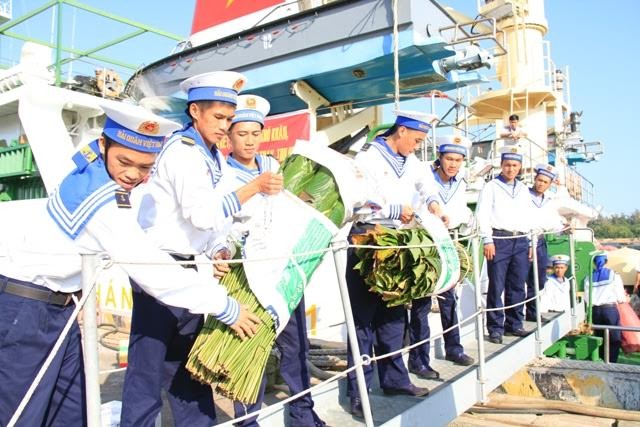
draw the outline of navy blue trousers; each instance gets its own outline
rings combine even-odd
[[[372,356],[373,354],[380,355],[402,349],[406,320],[406,311],[403,305],[389,308],[379,295],[369,291],[359,272],[353,269],[359,260],[353,251],[349,251],[347,262],[346,277],[360,354]],[[401,355],[390,357],[377,362],[378,376],[382,388],[407,388],[410,384],[408,372]],[[359,397],[355,371],[348,373],[347,395],[351,397]],[[371,364],[363,367],[368,390],[370,388],[373,375],[374,368]],[[353,356],[348,346],[348,367],[352,367],[354,363]]]
[[[289,388],[291,396],[310,388],[310,376],[306,361],[309,350],[309,344],[307,336],[305,303],[303,298],[297,307],[291,314],[289,321],[283,330],[278,336],[275,343],[281,353],[280,374]],[[289,427],[312,427],[323,424],[313,409],[314,403],[310,394],[306,394],[288,404],[290,420]],[[260,409],[263,401],[266,382],[266,377],[264,377],[261,386],[257,402],[250,405],[245,405],[239,402],[234,402],[234,410],[236,418]],[[254,427],[259,425],[255,417],[236,424],[243,427]]]
[[[432,298],[428,297],[412,301],[411,315],[409,327],[409,334],[411,344],[424,340],[430,337],[430,329],[428,321],[428,316],[431,310],[432,304]],[[440,317],[443,331],[458,323],[456,308],[457,304],[454,287],[438,296],[438,303],[440,311]],[[428,342],[410,350],[409,359],[409,366],[418,369],[429,366],[430,360],[429,354],[430,348],[430,340]],[[463,348],[460,342],[459,328],[457,327],[444,334],[445,348],[446,355],[452,357],[457,357],[463,353]]]
[[[547,246],[543,235],[538,241],[536,252],[537,254],[539,286],[539,291],[543,290],[547,279],[546,271],[548,260]],[[535,294],[534,274],[533,261],[530,265],[526,283],[527,283],[526,290],[526,299],[532,298]],[[529,320],[535,320],[536,316],[535,301],[534,299],[526,304],[526,318]]]
[[[600,306],[593,306],[592,313],[592,320],[593,324],[609,325],[620,326],[620,318],[619,313],[615,305]],[[610,362],[617,363],[619,352],[621,348],[622,340],[622,335],[620,330],[609,330],[609,348]],[[597,330],[596,335],[604,338],[604,330]],[[604,351],[602,346],[600,352],[602,358],[604,358]]]
[[[74,303],[64,307],[0,292],[0,425],[6,425],[14,413],[50,352],[75,308]],[[73,427],[86,425],[86,401],[84,371],[80,329],[75,321],[66,338],[31,398],[16,425],[28,427],[39,426],[56,426]]]
[[[190,350],[203,324],[204,315],[194,315],[185,309],[164,305],[141,290],[133,281],[133,307],[127,369],[124,382],[121,426],[155,426],[155,420],[162,407],[161,390],[166,389],[176,426],[213,426],[216,422],[216,418],[212,388],[193,379],[185,368],[185,363]]]
[[[527,238],[523,237],[504,239],[494,239],[495,255],[492,261],[487,261],[487,266],[489,281],[487,296],[487,308],[500,308],[524,302],[525,296],[525,282],[529,267],[529,246]],[[502,334],[506,331],[513,331],[523,327],[524,309],[521,305],[513,308],[487,312],[487,328],[489,333],[497,333]],[[501,299],[504,292],[504,305]]]

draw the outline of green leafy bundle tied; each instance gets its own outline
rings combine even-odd
[[[284,187],[292,193],[298,196],[307,184],[313,177],[317,169],[316,163],[306,157],[298,155],[290,155],[283,163],[280,168],[283,175],[284,183]]]
[[[217,383],[216,391],[225,396],[249,404],[256,401],[269,354],[275,340],[276,334],[273,320],[251,291],[243,267],[237,264],[220,281],[227,289],[230,296],[234,298],[242,305],[246,305],[248,310],[258,316],[262,322],[257,329],[256,336],[243,341],[228,327],[212,316],[208,317],[190,352],[186,367],[197,380],[207,384]]]
[[[380,294],[389,307],[408,303],[415,299],[422,298],[433,294],[437,282],[442,270],[441,263],[437,249],[433,245],[433,241],[426,230],[420,228],[412,229],[392,229],[377,224],[374,229],[363,234],[351,236],[355,245],[364,245],[385,247],[389,245],[389,249],[356,248],[355,252],[360,261],[355,267],[359,271],[370,291]],[[465,272],[470,266],[470,258],[462,246],[456,243],[459,252],[465,253],[464,259],[469,260],[465,265]],[[392,248],[395,246],[421,246],[423,247]]]
[[[340,195],[338,187],[334,177],[329,169],[303,156],[294,154],[286,159],[280,168],[284,178],[284,187],[299,198],[324,215],[338,227],[342,226],[344,222],[345,212],[345,207]]]

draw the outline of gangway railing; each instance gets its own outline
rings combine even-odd
[[[610,350],[609,346],[610,342],[610,331],[623,331],[640,332],[640,327],[628,326],[607,325],[595,324],[590,324],[591,328],[595,330],[600,330],[604,331],[604,343],[603,341],[604,349],[604,362],[607,364],[611,363],[610,360]]]
[[[490,49],[494,57],[502,56],[507,54],[505,33],[497,28],[496,22],[495,18],[481,17],[483,18],[476,19],[466,22],[456,22],[455,24],[441,27],[439,29],[440,36],[447,40],[450,46],[454,46],[460,44],[473,44],[477,45],[484,41],[490,41],[493,45]]]
[[[348,372],[355,371],[361,395],[366,424],[372,426],[373,422],[362,367],[377,360],[393,356],[398,353],[405,353],[410,349],[440,337],[450,330],[473,320],[475,325],[478,362],[476,381],[477,388],[476,401],[486,401],[489,390],[484,387],[488,384],[486,376],[486,353],[484,347],[484,316],[488,310],[503,310],[510,307],[488,309],[483,307],[480,288],[480,238],[478,234],[455,239],[461,241],[471,240],[473,263],[473,277],[475,284],[476,312],[439,334],[392,353],[363,358],[351,368],[334,376],[320,384],[265,409],[228,422],[225,425],[258,415],[274,413],[282,409],[282,405],[307,393],[319,390],[322,386],[346,376]],[[85,330],[83,335],[85,352],[87,385],[93,390],[91,399],[87,401],[89,426],[100,426],[100,406],[97,358],[97,347],[96,332]],[[134,260],[114,260],[104,254],[97,255],[83,255],[82,271],[83,283],[83,298],[77,303],[76,312],[84,306],[90,310],[91,306],[85,305],[90,297],[95,302],[95,287],[99,272],[115,264],[150,264]],[[342,240],[337,240],[332,243],[331,247],[317,252],[322,253],[332,252],[336,261],[336,270],[348,331],[351,338],[349,344],[356,360],[359,350],[355,336],[353,318],[350,311],[350,302],[345,280],[340,271],[342,257],[348,248],[357,246]],[[541,314],[538,306],[541,294],[538,283],[539,279],[536,274],[535,279],[535,295],[516,305],[523,305],[535,299],[537,311],[535,333],[537,356],[542,355],[541,322]],[[9,424],[14,425],[43,375],[59,347],[56,344]],[[179,264],[194,264],[237,263],[252,262],[261,260],[242,259],[240,260],[212,261],[204,262],[180,261]],[[532,230],[528,235],[535,243],[540,233]],[[58,341],[63,341],[70,328],[65,328]],[[84,327],[95,329],[96,325],[85,321]],[[570,280],[571,296],[575,295],[574,282]],[[533,257],[533,269],[537,272],[537,257]],[[500,237],[494,236],[495,240],[515,237]],[[76,317],[70,316],[69,327]],[[285,256],[290,259],[294,254]],[[389,249],[386,246],[379,249]]]

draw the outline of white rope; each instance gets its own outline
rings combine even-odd
[[[395,109],[398,110],[400,109],[400,97],[399,74],[399,61],[398,20],[398,0],[393,0],[393,29],[394,69],[394,97]]]
[[[79,312],[82,308],[96,284],[98,276],[104,269],[103,264],[99,264],[91,280],[91,285],[87,292],[85,292],[69,318],[56,342],[30,386],[6,427],[13,427],[18,420],[50,365],[58,352],[63,342],[66,338],[70,330],[77,318]]]

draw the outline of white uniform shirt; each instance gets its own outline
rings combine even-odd
[[[227,164],[234,170],[235,182],[232,186],[232,189],[235,190],[247,184],[263,173],[268,172],[278,173],[280,165],[277,159],[269,155],[257,154],[255,159],[258,166],[258,169],[250,169],[235,160],[231,154],[227,158]],[[243,217],[251,214],[253,206],[259,198],[269,197],[261,193],[254,196],[242,205],[241,211],[234,215]]]
[[[119,264],[124,271],[148,293],[167,305],[184,307],[195,313],[211,313],[217,316],[222,315],[236,302],[228,298],[226,289],[216,283],[214,279],[205,277],[194,270],[181,267],[165,252],[161,251],[145,234],[137,222],[135,210],[118,208],[115,198],[98,209],[74,241],[62,232],[49,215],[43,202],[41,209],[31,213],[28,225],[6,237],[13,243],[5,248],[6,258],[0,258],[0,273],[11,278],[44,286],[54,291],[73,292],[81,289],[81,258],[79,253],[108,253],[113,260],[155,264]]]
[[[625,302],[626,295],[624,290],[624,286],[622,280],[618,274],[611,270],[611,277],[607,280],[601,280],[596,283],[594,283],[592,295],[592,305],[597,306],[607,304]],[[585,277],[584,284],[585,299],[588,299],[590,283],[589,277]]]
[[[257,214],[256,207],[260,204],[259,200],[270,197],[259,192],[244,203],[240,211],[235,213],[233,217],[233,222],[229,224],[214,242],[207,248],[207,252],[212,256],[221,249],[226,248],[232,252],[236,249],[228,241],[227,236],[231,236],[232,240],[238,241],[242,241],[244,232],[248,229],[245,225],[248,219],[252,216]],[[226,160],[229,167],[234,170],[235,181],[231,186],[234,190],[240,188],[250,182],[264,172],[278,172],[280,164],[274,157],[260,154],[256,154],[256,162],[258,165],[258,169],[250,169],[238,162],[230,155]]]
[[[240,204],[233,190],[235,181],[234,169],[229,168],[222,154],[217,149],[213,161],[200,145],[182,141],[182,135],[179,131],[168,140],[157,160],[154,173],[147,185],[147,192],[142,198],[139,220],[140,224],[159,247],[167,252],[185,255],[201,255],[216,237],[231,220],[232,215],[240,210]]]
[[[358,165],[366,175],[374,187],[373,192],[379,199],[374,201],[381,205],[382,209],[366,222],[379,223],[387,226],[398,227],[402,224],[399,220],[403,205],[410,206],[418,212],[425,202],[427,206],[434,201],[438,202],[437,186],[428,166],[413,154],[406,157],[395,154],[382,139],[378,138],[369,144],[365,145],[355,158]]]
[[[449,228],[452,229],[459,227],[461,225],[468,225],[472,219],[472,213],[467,204],[467,199],[465,194],[467,185],[466,180],[462,177],[462,173],[459,173],[454,177],[448,180],[448,182],[443,182],[438,174],[437,170],[433,170],[434,179],[438,187],[439,201],[444,213],[449,219]]]
[[[541,311],[545,312],[548,311],[568,311],[570,308],[570,287],[569,280],[565,277],[561,280],[554,275],[547,276],[547,280],[544,286],[541,297]]]
[[[527,133],[525,129],[521,126],[517,126],[513,128],[509,125],[503,127],[501,134],[501,138],[505,140],[506,143],[512,143],[517,141],[517,138],[522,138],[526,137]]]
[[[548,192],[540,196],[536,196],[531,188],[530,192],[535,214],[536,224],[534,228],[545,231],[561,231],[564,227],[564,220],[559,214],[554,198],[550,196]]]
[[[510,184],[505,183],[500,176],[485,184],[479,196],[477,211],[477,219],[481,236],[485,244],[493,242],[492,235],[494,229],[522,232],[526,233],[530,231],[535,223],[535,217],[528,188],[518,180]]]

